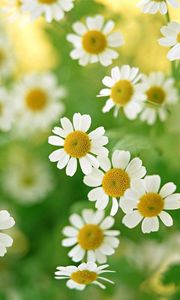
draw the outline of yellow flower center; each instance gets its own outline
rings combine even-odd
[[[38,0],[41,4],[45,4],[50,5],[56,2],[58,0]]]
[[[99,226],[92,224],[86,224],[85,226],[80,229],[78,236],[78,241],[81,247],[86,250],[93,250],[97,248],[102,244],[104,237],[103,232]]]
[[[128,175],[124,170],[116,168],[113,168],[106,172],[103,178],[102,184],[103,190],[104,188],[105,193],[112,197],[119,197],[123,196],[125,191],[130,187],[130,179]]]
[[[154,86],[152,87],[148,90],[146,91],[147,99],[150,102],[154,104],[156,104],[161,105],[165,100],[166,95],[164,90],[160,87],[158,86]]]
[[[47,103],[47,96],[46,92],[39,88],[35,88],[27,92],[25,99],[26,103],[26,104],[29,109],[34,112],[40,111],[44,109]]]
[[[20,0],[16,0],[16,5],[17,7],[21,7],[22,3],[22,1]]]
[[[80,284],[88,285],[89,284],[96,280],[97,276],[97,273],[87,270],[83,270],[81,271],[77,271],[72,273],[71,275],[71,279],[77,283]]]
[[[141,197],[137,207],[141,215],[145,217],[153,217],[159,215],[159,213],[163,210],[164,206],[164,201],[162,197],[159,194],[155,193],[147,193]]]
[[[180,43],[180,32],[177,36],[177,42]]]
[[[78,158],[80,158],[84,156],[90,151],[91,145],[90,139],[86,133],[81,131],[74,131],[67,135],[64,145],[64,149],[66,152],[68,154],[73,157]]]
[[[111,97],[113,101],[117,104],[122,106],[127,104],[130,100],[133,94],[133,87],[130,81],[128,80],[120,80],[112,87],[111,92]]]
[[[91,54],[98,54],[104,51],[107,45],[107,41],[105,36],[104,34],[100,32],[95,30],[91,30],[84,34],[83,38],[82,39],[82,43],[84,50]]]
[[[0,66],[2,66],[4,61],[6,57],[4,52],[1,48],[0,51]]]

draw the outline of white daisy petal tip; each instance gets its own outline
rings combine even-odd
[[[13,217],[11,217],[11,216],[7,210],[1,210],[0,213],[0,230],[4,230],[3,231],[11,228],[15,225],[15,221]],[[7,248],[11,247],[13,243],[13,239],[7,234],[3,233],[0,232],[0,257],[3,257],[7,252]]]

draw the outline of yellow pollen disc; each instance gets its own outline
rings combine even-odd
[[[2,65],[6,57],[4,51],[0,49],[0,67]]]
[[[102,244],[104,237],[103,232],[99,226],[92,224],[86,224],[85,226],[80,229],[78,236],[78,242],[81,247],[86,250],[93,250],[97,248]]]
[[[103,178],[102,185],[103,188],[106,194],[112,197],[119,197],[123,196],[125,191],[130,187],[130,179],[128,175],[124,170],[116,168],[113,168],[106,172]]]
[[[128,80],[119,80],[111,89],[111,97],[113,101],[117,104],[122,106],[127,104],[130,100],[133,94],[133,87],[130,81]]]
[[[73,157],[78,158],[80,158],[84,156],[90,151],[91,145],[90,139],[86,133],[81,131],[76,131],[72,132],[66,137],[64,145],[64,149],[66,152],[68,154]]]
[[[180,43],[180,32],[177,36],[177,42]]]
[[[163,210],[164,206],[164,201],[162,197],[159,194],[155,193],[147,193],[141,197],[137,207],[142,216],[147,217],[153,217],[159,215],[159,213]]]
[[[77,271],[72,273],[71,275],[71,279],[77,283],[80,284],[88,285],[89,284],[96,280],[97,276],[97,273],[87,270],[83,270],[81,271]]]
[[[91,54],[98,54],[104,51],[107,45],[107,41],[105,35],[99,31],[93,30],[91,30],[84,34],[84,35],[82,39],[82,43],[84,50]]]
[[[25,99],[27,107],[32,111],[35,112],[40,111],[44,109],[47,103],[47,94],[42,90],[38,88],[36,88],[31,90],[26,94],[26,95]]]
[[[161,105],[165,100],[166,95],[164,90],[160,87],[159,86],[155,86],[153,87],[152,87],[148,90],[146,92],[148,102],[149,101],[153,103],[153,104],[157,104]]]
[[[58,1],[56,0],[38,0],[41,4],[45,4],[50,5]]]
[[[16,6],[19,7],[22,5],[22,1],[18,0],[16,2]]]

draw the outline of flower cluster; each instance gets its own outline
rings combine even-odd
[[[105,131],[103,127],[99,127],[87,135],[87,132],[91,124],[91,117],[88,115],[82,115],[76,112],[73,117],[73,123],[67,118],[60,119],[62,127],[55,127],[53,130],[54,136],[49,136],[49,143],[61,148],[56,150],[49,156],[50,160],[56,162],[59,169],[66,167],[66,174],[70,176],[74,175],[77,169],[77,158],[79,160],[82,171],[85,175],[84,179],[84,183],[93,188],[88,195],[88,199],[95,202],[96,211],[89,209],[84,209],[81,216],[77,214],[72,214],[69,220],[71,225],[64,228],[63,233],[66,237],[62,242],[63,247],[73,247],[67,255],[75,262],[79,262],[86,258],[87,262],[80,265],[78,268],[74,266],[66,267],[58,267],[55,274],[57,279],[69,279],[67,282],[67,287],[82,290],[90,283],[104,287],[97,280],[97,278],[111,282],[107,279],[99,277],[99,270],[105,266],[98,267],[94,262],[102,263],[106,263],[108,256],[114,254],[115,250],[119,244],[118,236],[120,231],[110,229],[114,223],[113,216],[121,209],[125,214],[121,222],[129,228],[133,228],[142,221],[142,233],[148,233],[158,231],[159,227],[159,219],[168,227],[173,225],[172,217],[165,210],[180,209],[180,194],[175,193],[176,187],[174,183],[167,183],[160,188],[161,177],[157,175],[146,176],[146,169],[142,164],[141,158],[135,157],[131,159],[130,151],[114,150],[111,161],[108,156],[108,150],[104,147],[108,142],[108,138],[104,135]],[[108,205],[110,200],[112,200],[110,215],[104,218],[105,214],[105,209]]]

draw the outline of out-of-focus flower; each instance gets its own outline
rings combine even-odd
[[[0,79],[2,78],[9,77],[12,75],[13,69],[15,65],[14,59],[13,56],[13,51],[9,41],[5,35],[1,32],[0,37]]]
[[[119,47],[125,43],[123,37],[120,32],[111,33],[115,25],[113,21],[109,20],[105,24],[103,16],[99,15],[93,17],[87,17],[85,26],[82,22],[77,22],[73,24],[73,29],[76,34],[67,34],[67,40],[73,44],[75,49],[71,51],[70,55],[72,59],[78,59],[80,65],[84,66],[90,63],[95,63],[99,61],[103,66],[107,66],[111,64],[113,59],[115,59],[119,56],[117,51],[112,50],[111,48],[115,48]]]
[[[173,225],[173,220],[169,213],[163,210],[174,210],[180,208],[180,193],[174,193],[176,189],[176,185],[170,182],[165,184],[160,190],[160,184],[161,178],[157,174],[152,176],[147,176],[143,179],[135,181],[133,185],[133,189],[126,191],[125,196],[121,202],[121,207],[126,214],[122,220],[123,224],[129,228],[135,228],[142,220],[142,233],[148,233],[158,231],[159,227],[159,217],[164,224],[169,227]]]
[[[27,16],[22,10],[22,1],[20,0],[7,0],[5,4],[4,4],[2,9],[6,14],[10,22],[13,22],[18,19],[23,19],[23,21],[27,21]]]
[[[15,99],[17,107],[17,119],[15,124],[15,128],[18,134],[22,135],[27,137],[27,134],[32,134],[37,133],[37,130],[46,131],[57,119],[64,111],[64,105],[61,101],[61,99],[65,94],[65,89],[59,86],[55,75],[51,73],[44,74],[33,74],[27,75],[15,86],[14,91]]]
[[[120,201],[124,196],[127,189],[132,188],[134,179],[142,178],[146,173],[146,170],[144,166],[142,166],[142,162],[139,158],[135,158],[130,161],[131,156],[129,151],[124,151],[114,150],[112,157],[112,164],[108,157],[99,157],[100,166],[102,170],[94,168],[90,174],[84,177],[84,183],[89,186],[95,188],[90,191],[87,198],[91,201],[96,201],[96,208],[100,210],[105,209],[108,204],[110,198],[112,198],[112,204],[111,215],[115,215],[118,210],[118,200]]]
[[[109,230],[114,224],[114,218],[107,216],[109,217],[104,218],[104,211],[94,211],[90,209],[84,209],[82,212],[82,217],[76,214],[72,214],[69,219],[72,226],[67,226],[63,229],[63,233],[67,238],[62,241],[62,245],[66,247],[74,246],[72,250],[67,255],[72,258],[73,261],[77,262],[81,261],[87,254],[87,261],[91,261],[93,262],[98,261],[98,263],[106,263],[107,259],[106,256],[114,254],[115,250],[119,244],[119,239],[115,237],[121,233],[117,230]]]
[[[174,22],[170,22],[167,26],[163,26],[160,30],[164,37],[159,39],[159,44],[166,47],[172,47],[168,52],[167,57],[170,61],[174,61],[175,60],[180,59],[180,23]]]
[[[90,115],[82,115],[79,113],[75,113],[73,117],[73,124],[69,119],[65,117],[60,119],[62,128],[56,127],[52,130],[55,135],[49,137],[49,144],[62,147],[60,149],[56,150],[50,154],[49,159],[53,162],[57,162],[57,168],[62,169],[66,167],[66,173],[68,176],[72,176],[76,173],[77,167],[77,161],[79,160],[80,165],[81,169],[84,174],[88,174],[92,171],[92,167],[98,168],[99,164],[98,159],[94,156],[101,155],[108,155],[108,150],[104,147],[108,142],[108,138],[104,134],[105,132],[104,127],[99,127],[94,130],[88,134],[87,132],[91,125],[91,119]]]
[[[84,290],[87,285],[93,284],[97,285],[103,289],[105,289],[105,285],[98,281],[100,280],[113,284],[113,281],[101,276],[101,274],[108,272],[112,272],[114,271],[106,270],[109,265],[105,265],[97,266],[96,263],[90,262],[86,262],[88,263],[83,263],[78,266],[79,267],[73,266],[69,266],[65,267],[59,266],[61,267],[57,267],[57,271],[55,273],[55,278],[58,279],[64,279],[68,280],[66,284],[68,288],[72,289],[83,290]]]
[[[0,230],[5,230],[10,228],[14,226],[15,222],[13,218],[10,216],[9,212],[5,210],[1,210],[0,213]],[[0,235],[0,256],[4,256],[5,255],[7,251],[6,249],[7,247],[11,247],[13,243],[13,239],[8,235],[1,232]]]
[[[145,76],[145,74],[142,78],[142,84],[146,98],[146,102],[144,106],[143,111],[140,116],[141,121],[145,121],[150,125],[154,124],[156,120],[156,119],[158,115],[161,121],[165,121],[167,119],[168,107],[172,104],[177,103],[178,99],[178,94],[176,89],[174,85],[175,83],[173,78],[166,78],[165,74],[161,72],[154,72],[149,75],[150,76]]]
[[[109,112],[115,106],[114,116],[117,116],[119,109],[123,109],[123,111],[128,119],[135,119],[140,111],[142,110],[143,104],[145,97],[142,91],[141,85],[136,83],[140,80],[141,76],[138,68],[132,68],[128,65],[125,65],[120,68],[115,66],[111,71],[111,76],[105,76],[102,81],[107,88],[101,90],[98,97],[108,96],[109,98],[103,108],[103,113]]]
[[[143,13],[157,14],[155,13],[159,12],[163,15],[167,13],[168,9],[167,6],[167,2],[175,8],[179,7],[179,4],[177,0],[166,0],[168,1],[162,0],[142,0],[136,5],[142,8]]]
[[[29,204],[38,202],[43,200],[52,189],[53,187],[53,181],[50,173],[46,165],[41,161],[29,158],[28,162],[26,161],[20,163],[16,165],[12,165],[7,169],[4,172],[2,176],[3,188],[7,195],[13,198],[18,202],[25,204]]]
[[[16,113],[15,107],[13,101],[11,101],[11,99],[10,95],[8,91],[2,87],[0,87],[0,130],[4,131],[8,131],[11,129],[13,121],[14,121],[15,111]]]
[[[73,2],[75,1],[73,0],[30,0],[32,1],[26,0],[22,0],[22,10],[29,12],[31,16],[32,20],[36,19],[43,15],[47,21],[48,22],[52,22],[53,19],[57,21],[61,20],[64,16],[64,12],[67,12],[71,10],[74,6]]]

